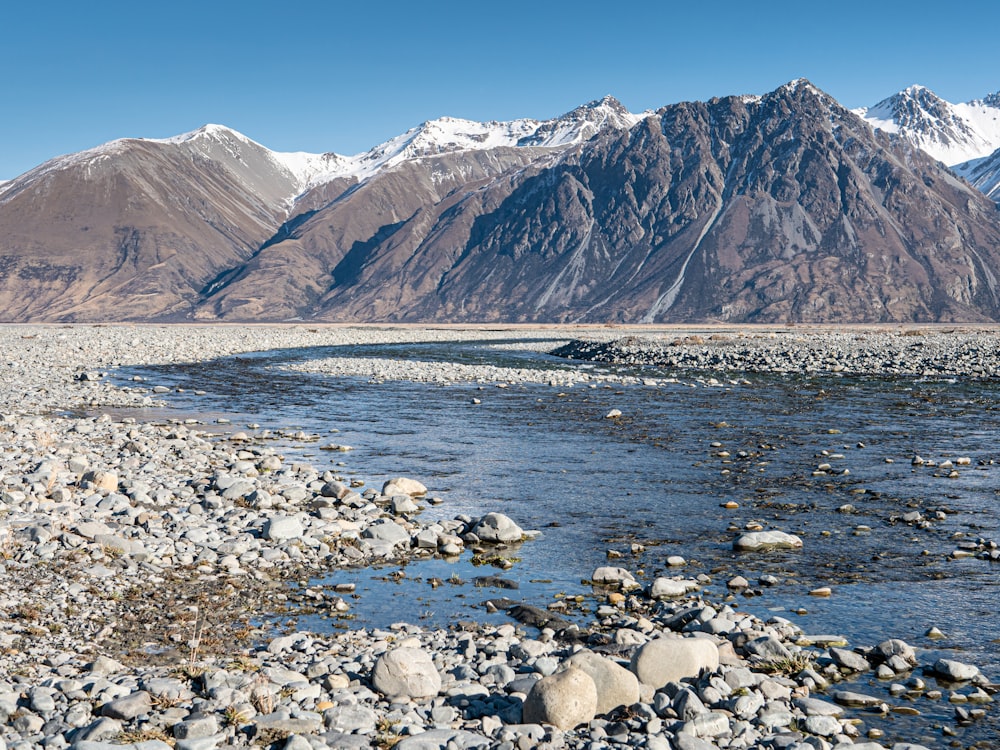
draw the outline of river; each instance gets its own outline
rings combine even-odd
[[[1000,679],[999,563],[953,554],[961,542],[1000,540],[997,449],[1000,432],[1000,393],[995,382],[843,377],[839,375],[722,377],[716,385],[693,373],[636,372],[642,376],[677,375],[677,382],[643,385],[496,385],[381,382],[288,371],[283,365],[334,356],[357,356],[524,367],[594,369],[535,352],[493,348],[492,342],[462,342],[284,350],[196,364],[122,370],[115,374],[123,384],[134,375],[174,389],[164,416],[196,417],[209,424],[222,417],[263,430],[299,429],[354,448],[346,454],[320,453],[316,444],[283,443],[281,453],[319,466],[341,461],[338,471],[378,487],[392,475],[416,477],[444,502],[423,512],[442,517],[499,510],[542,535],[516,549],[513,569],[500,571],[438,560],[380,569],[350,572],[359,589],[352,603],[353,625],[381,626],[403,619],[443,626],[457,619],[488,619],[482,600],[501,594],[543,606],[563,594],[587,590],[581,583],[601,564],[621,565],[650,579],[659,574],[711,577],[705,593],[713,601],[729,596],[725,583],[738,574],[750,580],[754,595],[734,595],[732,605],[756,614],[789,618],[808,633],[836,633],[867,647],[894,636],[935,654],[975,663],[991,678]],[[731,549],[736,532],[755,524],[796,534],[805,542],[801,552],[739,554]],[[515,591],[474,588],[467,581],[493,572],[520,584]],[[951,468],[911,464],[914,454],[934,463],[968,457],[972,463]],[[682,555],[688,564],[667,570],[667,555]],[[933,625],[947,635],[938,642],[924,636]],[[808,596],[819,586],[831,586],[830,598]],[[779,579],[773,587],[756,586],[764,573]],[[929,523],[907,523],[902,516],[915,511]],[[457,581],[432,588],[429,578]],[[611,408],[623,412],[618,419],[605,418]],[[623,554],[609,563],[609,549]]]

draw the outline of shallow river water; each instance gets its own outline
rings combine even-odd
[[[650,372],[641,375],[675,375],[680,382],[648,386],[577,386],[384,383],[287,371],[282,364],[332,356],[367,356],[552,368],[594,366],[472,342],[285,350],[206,363],[120,371],[121,381],[134,375],[174,388],[167,417],[231,418],[235,427],[254,422],[261,429],[299,429],[354,448],[348,453],[321,453],[315,444],[282,444],[281,453],[325,468],[340,460],[338,471],[377,486],[399,474],[419,479],[444,502],[423,512],[442,517],[499,510],[542,535],[510,553],[519,559],[510,571],[437,560],[379,569],[336,573],[332,579],[356,581],[352,626],[385,626],[400,619],[444,626],[458,619],[488,619],[482,601],[501,595],[543,606],[561,594],[587,591],[583,583],[599,565],[618,564],[651,579],[658,574],[710,575],[709,599],[723,599],[729,578],[743,574],[760,594],[733,597],[733,605],[756,614],[789,618],[808,633],[845,635],[853,646],[870,646],[894,636],[934,654],[975,663],[994,681],[1000,680],[1000,563],[952,556],[960,543],[982,539],[1000,542],[1000,442],[1000,391],[996,383],[823,376],[750,376],[709,386],[699,374]],[[753,523],[802,536],[805,548],[797,553],[737,554],[730,548],[737,531]],[[476,588],[471,578],[495,573],[520,584],[517,590]],[[936,463],[968,456],[972,464],[951,470],[910,464],[914,454]],[[901,520],[913,510],[932,520],[926,529]],[[667,555],[683,555],[688,565],[667,570]],[[777,576],[778,585],[757,588],[762,574]],[[934,625],[947,635],[933,642],[923,634]],[[830,598],[808,596],[820,585],[833,588]],[[612,408],[622,410],[621,419],[604,418]],[[446,582],[434,589],[427,583],[433,576]],[[625,555],[608,563],[609,549]],[[308,627],[333,627],[317,620]]]

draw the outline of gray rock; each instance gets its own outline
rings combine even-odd
[[[871,666],[865,657],[848,649],[834,647],[827,650],[829,655],[839,667],[855,672],[863,672],[869,670]]]
[[[830,702],[818,698],[806,697],[800,697],[793,700],[794,705],[808,716],[830,716],[839,717],[844,715],[844,709]]]
[[[790,659],[792,655],[788,648],[776,637],[768,635],[757,638],[750,641],[745,644],[745,650],[748,654],[759,657],[762,661],[778,661]]]
[[[966,681],[973,679],[979,674],[979,670],[976,666],[952,660],[942,658],[937,660],[934,664],[932,668],[935,673],[949,680],[957,682]]]
[[[521,541],[524,535],[523,529],[507,516],[500,513],[493,512],[485,515],[476,523],[472,530],[482,541],[490,543],[509,543]]]
[[[816,715],[812,716],[808,716],[803,723],[803,727],[807,733],[824,737],[832,737],[842,732],[842,726],[839,720],[833,716],[823,715]]]
[[[396,495],[415,496],[424,496],[427,492],[427,488],[421,483],[415,480],[403,477],[397,477],[384,483],[381,494],[387,497],[391,497]]]
[[[152,701],[150,695],[144,691],[138,691],[105,704],[101,707],[101,714],[106,717],[123,721],[129,721],[139,716],[149,713],[152,709]]]
[[[374,731],[378,718],[375,712],[370,707],[359,705],[341,705],[330,708],[323,712],[324,725],[329,729],[345,733]]]
[[[883,699],[856,692],[843,690],[833,691],[831,696],[834,701],[841,705],[851,707],[859,707],[870,708],[879,707],[884,705]]]
[[[660,688],[670,682],[678,682],[685,678],[697,676],[702,669],[715,670],[719,665],[719,650],[713,641],[707,638],[678,638],[664,637],[652,640],[643,645],[633,654],[629,668],[637,677],[640,682],[656,688]]]
[[[394,745],[394,750],[467,750],[478,750],[491,747],[491,740],[485,736],[464,730],[443,728],[439,728],[404,738]]]
[[[698,737],[716,737],[725,734],[730,731],[729,717],[725,714],[720,712],[705,712],[682,724],[680,734],[689,734]]]
[[[295,517],[283,516],[275,516],[267,520],[264,527],[263,534],[264,538],[273,541],[286,541],[301,538],[304,532],[301,521]]]
[[[361,536],[366,539],[370,539],[387,543],[393,545],[408,544],[410,540],[410,535],[408,531],[401,526],[388,519],[380,519],[364,529]]]
[[[733,549],[743,551],[764,551],[776,549],[791,549],[802,548],[803,544],[799,537],[779,531],[761,531],[742,534],[733,541]]]
[[[594,682],[597,692],[596,714],[605,714],[620,706],[629,706],[639,701],[639,687],[638,680],[632,672],[618,664],[589,650],[581,650],[571,656],[558,667],[560,671],[572,667],[580,669],[589,675]]]
[[[564,730],[571,729],[581,724],[590,722],[596,716],[597,698],[597,688],[592,678],[581,669],[572,666],[563,671],[557,672],[536,682],[525,701],[523,709],[523,722],[528,723],[550,724]]]
[[[210,737],[218,733],[220,728],[217,720],[214,715],[207,715],[185,720],[174,725],[173,732],[174,737],[180,740],[191,739],[198,739]]]
[[[626,569],[619,567],[607,566],[597,567],[590,579],[596,584],[611,586],[631,587],[637,585],[633,574]]]
[[[377,691],[390,698],[422,699],[436,696],[441,688],[441,678],[430,655],[421,649],[409,647],[401,647],[389,651],[378,658],[372,671],[372,684]]]

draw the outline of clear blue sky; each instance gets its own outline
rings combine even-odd
[[[8,3],[0,17],[0,52],[3,62],[0,117],[0,179],[11,178],[49,158],[121,137],[164,137],[192,130],[209,121],[230,126],[275,150],[358,153],[427,119],[445,115],[475,119],[548,118],[610,93],[633,111],[730,94],[765,93],[794,78],[806,77],[850,108],[871,104],[914,82],[924,84],[949,101],[966,101],[1000,89],[1000,72],[995,53],[1000,3],[980,0],[925,9],[911,1],[847,0],[836,4],[793,2],[568,2],[459,2],[321,1],[273,2],[201,0]]]

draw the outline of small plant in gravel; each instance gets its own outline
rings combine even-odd
[[[167,743],[172,747],[175,743],[174,738],[168,735],[160,728],[149,727],[141,729],[122,731],[115,739],[116,744],[127,745],[132,745],[144,742],[153,741],[159,741]]]
[[[248,722],[248,714],[235,706],[229,705],[223,713],[223,718],[225,726],[234,727],[238,727]]]
[[[767,674],[790,675],[794,675],[806,669],[810,669],[814,667],[814,663],[810,655],[802,652],[795,654],[788,658],[772,660],[759,663],[753,666],[755,670]]]
[[[388,750],[396,745],[399,741],[401,737],[395,729],[395,725],[387,718],[381,718],[376,725],[376,734],[374,742],[375,746],[383,750]]]

